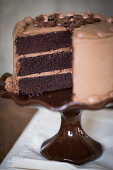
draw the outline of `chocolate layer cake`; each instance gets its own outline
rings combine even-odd
[[[47,91],[51,91],[68,88],[72,88],[72,38],[73,30],[84,25],[94,24],[101,21],[101,15],[96,15],[90,12],[86,13],[82,13],[78,15],[72,13],[62,14],[56,13],[49,15],[40,15],[34,19],[27,17],[23,20],[17,23],[14,30],[14,64],[13,77],[8,78],[6,81],[6,89],[12,92],[24,95],[30,95],[35,96]]]

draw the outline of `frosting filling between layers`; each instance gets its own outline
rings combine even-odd
[[[65,52],[63,51],[59,53],[48,54],[42,55],[35,57],[28,57],[20,58],[18,61],[18,65],[20,65],[16,67],[19,67],[19,72],[18,70],[17,76],[23,76],[37,73],[46,72],[54,70],[61,70],[69,68],[72,68],[72,53],[70,52]]]
[[[50,54],[64,52],[62,51],[67,52],[72,52],[72,49],[69,47],[65,47],[67,48],[61,48],[54,50],[47,51],[43,52],[33,53],[22,55],[18,55],[16,59],[17,60],[19,60],[21,58],[27,57],[25,58],[30,57],[36,57],[42,55]]]
[[[63,74],[71,73],[72,75],[72,68],[68,68],[68,69],[59,70],[55,70],[48,72],[37,73],[23,76],[18,76],[15,78],[20,79],[23,78],[21,79],[25,78],[38,77],[48,76],[52,75]]]
[[[14,68],[14,74],[12,75],[17,76],[18,73],[20,69],[20,65],[19,60],[23,58],[28,58],[33,57],[34,58],[41,55],[51,54],[63,52],[64,51],[65,52],[72,53],[72,49],[69,47],[65,48],[61,48],[56,50],[52,50],[44,52],[33,53],[24,55],[19,55],[21,56],[16,55],[16,52],[14,47],[14,52],[16,56],[14,58],[14,63],[13,66],[14,64],[13,70]]]

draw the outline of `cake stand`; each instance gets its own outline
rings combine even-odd
[[[82,103],[79,103],[72,101],[72,91],[71,89],[61,90],[53,92],[49,92],[37,97],[18,96],[12,93],[7,92],[4,88],[4,82],[6,78],[7,77],[11,75],[7,73],[3,75],[0,81],[0,96],[3,97],[11,98],[18,104],[23,106],[28,105],[35,105],[39,104],[51,110],[55,111],[59,111],[61,115],[61,125],[59,130],[57,134],[43,143],[41,147],[41,154],[48,159],[53,160],[72,163],[75,164],[80,165],[88,162],[98,158],[102,153],[103,151],[101,144],[92,139],[86,134],[82,128],[81,123],[81,114],[83,110],[96,110],[106,108],[113,109],[111,105],[111,107],[107,107],[109,103],[113,103],[113,99],[109,99],[97,104],[90,105],[86,105]]]

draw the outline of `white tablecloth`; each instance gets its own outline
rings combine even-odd
[[[39,109],[20,137],[19,138],[11,150],[3,161],[0,168],[1,170],[6,168],[11,169],[19,169],[17,168],[26,169],[38,169],[43,170],[41,169],[48,170],[67,170],[86,169],[84,170],[91,169],[96,169],[101,170],[108,169],[113,170],[113,110],[88,111],[84,111],[82,114],[82,126],[85,131],[89,136],[98,141],[102,144],[104,148],[104,152],[102,156],[98,159],[96,160],[81,166],[72,165],[72,164],[53,161],[50,161],[44,158],[40,153],[40,149],[42,142],[54,135],[59,130],[60,124],[60,114],[57,112],[53,112],[42,107],[37,107],[41,109]]]

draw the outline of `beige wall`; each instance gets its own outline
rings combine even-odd
[[[113,0],[0,0],[0,74],[1,74],[7,71],[10,72],[12,72],[13,68],[12,61],[13,63],[13,59],[12,50],[13,52],[12,45],[12,33],[14,26],[16,22],[22,19],[26,16],[30,16],[34,17],[39,14],[42,13],[50,13],[55,11],[64,12],[72,11],[76,13],[83,11],[87,11],[90,10],[95,12],[100,13],[106,16],[110,16],[111,14],[113,17]]]

